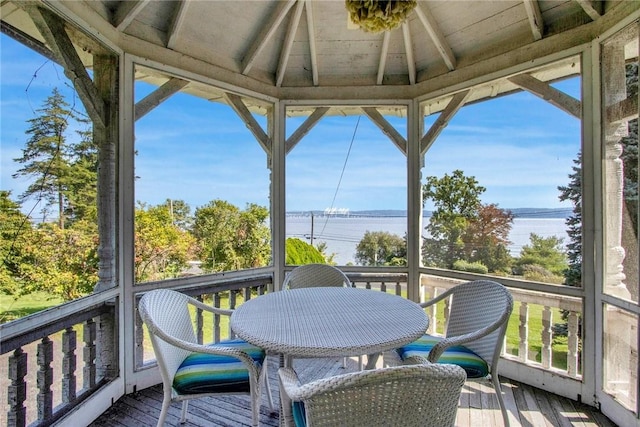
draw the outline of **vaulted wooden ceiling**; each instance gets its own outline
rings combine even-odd
[[[514,63],[535,59],[590,40],[599,31],[598,24],[608,14],[624,14],[638,7],[634,2],[582,0],[487,0],[463,1],[420,0],[405,22],[395,30],[379,33],[367,33],[349,22],[344,0],[304,0],[158,1],[74,0],[43,2],[63,13],[67,10],[78,16],[95,32],[106,38],[123,50],[156,62],[192,71],[275,98],[299,99],[378,99],[411,98],[484,75]],[[2,30],[13,36],[20,35],[46,50],[47,42],[34,25],[22,1],[3,1],[1,5]],[[557,66],[541,69],[532,81],[517,77],[486,88],[482,96],[492,96],[528,85],[555,80],[579,72],[575,60],[569,60]],[[171,73],[155,72],[150,66],[137,76],[159,86],[171,80]],[[95,48],[88,39],[77,38],[74,42],[83,60],[90,67],[91,56],[85,54]],[[190,91],[213,100],[222,96],[190,84]],[[181,89],[185,84],[173,80]]]

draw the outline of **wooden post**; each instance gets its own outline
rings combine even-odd
[[[8,377],[10,381],[8,388],[7,399],[9,406],[9,410],[7,414],[7,423],[8,427],[21,427],[26,425],[26,408],[23,403],[26,401],[26,383],[25,378],[27,374],[27,354],[23,352],[22,348],[17,348],[9,358],[8,363]]]
[[[37,399],[37,406],[38,420],[43,423],[52,417],[53,411],[53,393],[51,389],[53,381],[53,369],[51,365],[53,358],[53,343],[48,337],[44,337],[37,347],[37,363],[39,368],[37,374],[37,386],[38,390]]]
[[[63,365],[62,368],[62,403],[69,403],[75,400],[76,396],[76,378],[75,374],[76,368],[76,356],[75,352],[77,347],[77,336],[76,331],[71,327],[67,327],[63,333],[62,338]]]

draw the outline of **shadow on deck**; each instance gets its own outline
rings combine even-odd
[[[595,408],[544,391],[524,384],[501,377],[501,381],[506,405],[510,415],[511,427],[573,426],[588,427],[613,427],[617,426]],[[163,395],[161,384],[121,398],[90,426],[95,427],[111,426],[140,427],[155,426],[160,412]],[[251,426],[250,403],[249,397],[244,395],[215,398],[204,398],[190,401],[187,422],[182,426]],[[455,426],[503,426],[502,417],[494,391],[489,381],[466,382],[462,392]],[[357,358],[350,359],[347,367],[342,369],[342,358],[329,359],[298,359],[294,361],[294,367],[303,382],[356,370]],[[274,357],[269,357],[269,377],[275,408],[271,412],[264,394],[260,417],[260,426],[279,426],[279,396],[277,376],[278,360]],[[166,420],[166,425],[179,426],[181,403],[173,403]]]

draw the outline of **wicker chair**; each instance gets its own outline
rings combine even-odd
[[[501,284],[486,280],[478,280],[460,284],[444,292],[435,298],[420,305],[426,308],[451,296],[449,314],[444,337],[434,336],[426,334],[420,339],[397,350],[402,360],[409,363],[415,363],[414,357],[425,358],[432,363],[456,364],[465,369],[468,378],[483,378],[489,376],[495,389],[505,426],[509,427],[509,421],[502,394],[498,374],[498,363],[509,318],[513,308],[513,299],[508,290]]]
[[[445,427],[454,425],[460,396],[466,377],[464,370],[458,366],[454,365],[423,363],[425,364],[395,366],[374,370],[361,371],[320,379],[301,385],[294,370],[290,368],[279,369],[281,409],[281,425],[288,427],[349,426],[386,426]]]
[[[209,345],[198,344],[194,331],[189,306],[220,315],[230,315],[233,311],[210,307],[184,294],[170,290],[153,290],[142,297],[138,306],[140,315],[149,332],[163,382],[164,398],[157,426],[163,426],[171,401],[183,401],[181,423],[185,423],[188,406],[188,399],[225,394],[247,394],[251,396],[252,419],[254,427],[258,425],[260,401],[260,386],[264,381],[266,385],[269,402],[273,410],[273,404],[266,376],[266,364],[264,351],[240,339],[232,339]]]
[[[283,289],[294,289],[325,286],[332,287],[351,287],[352,285],[346,274],[336,267],[326,264],[306,264],[294,268],[286,277],[283,283]],[[362,358],[360,355],[358,363],[360,370],[362,370]],[[343,368],[346,368],[346,357],[343,360]]]

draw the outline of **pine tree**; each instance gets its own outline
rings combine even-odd
[[[582,206],[581,177],[581,153],[578,153],[577,158],[573,160],[574,165],[572,168],[573,172],[569,175],[570,181],[567,186],[559,186],[558,189],[561,193],[559,197],[560,201],[571,201],[573,205],[573,214],[566,219],[567,231],[569,241],[566,246],[567,249],[568,267],[564,274],[565,278],[565,285],[581,287],[582,249]]]

